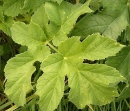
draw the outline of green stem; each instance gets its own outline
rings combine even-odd
[[[8,35],[7,40],[7,41],[9,45],[13,58],[14,57],[16,53],[15,52],[14,43],[13,45],[12,40]]]
[[[123,99],[125,102],[128,108],[130,109],[130,106],[126,99]],[[121,94],[121,90],[118,85],[118,89]]]
[[[36,100],[37,100],[38,96],[37,95],[34,95],[34,94],[28,97],[28,98],[25,100],[30,103],[27,104],[26,108],[32,105],[33,103],[35,103]],[[10,108],[7,110],[6,111],[12,111],[18,108],[18,106],[15,105]],[[20,110],[21,111],[22,110],[22,108],[18,109],[18,111]],[[31,101],[30,100],[31,100]],[[29,101],[30,101],[30,102]],[[12,103],[12,102],[11,102]],[[7,107],[7,106],[6,106]]]
[[[1,105],[7,101],[9,99],[6,98],[4,99],[0,102],[0,106]]]
[[[34,79],[34,82],[35,84],[38,79],[42,71],[41,72],[40,68]]]
[[[47,45],[51,48],[56,52],[59,53],[59,52],[53,45],[48,42]]]
[[[91,105],[88,105],[89,108],[93,111],[94,111]]]
[[[61,109],[62,105],[61,107],[61,102],[60,102],[58,107],[58,111],[62,111],[62,107]]]
[[[15,105],[10,108],[5,111],[13,111],[19,107]]]
[[[130,109],[130,105],[129,104],[126,100],[125,98],[124,100],[128,108]]]
[[[0,105],[0,110],[2,110],[8,106],[12,104],[12,101],[10,101],[6,103],[1,106]]]

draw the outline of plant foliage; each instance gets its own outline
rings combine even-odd
[[[128,41],[130,40],[129,33],[129,0],[94,0],[80,1],[80,3],[73,4],[67,1],[57,0],[35,0],[32,2],[29,0],[1,0],[0,5],[0,28],[4,36],[0,39],[1,43],[0,50],[0,55],[8,63],[1,67],[4,69],[6,82],[4,91],[8,98],[17,106],[25,106],[29,100],[28,95],[38,96],[39,98],[37,103],[41,111],[54,111],[60,103],[66,92],[66,87],[68,87],[67,92],[67,99],[79,109],[83,109],[87,105],[103,105],[108,104],[118,97],[119,100],[130,97],[130,78],[129,58],[130,56],[130,47],[121,44],[122,42],[117,41],[125,28],[126,32],[123,39]],[[119,82],[125,82],[126,84],[120,93],[120,96],[117,88]],[[12,51],[12,58],[4,58],[3,54],[8,54]],[[9,44],[5,44],[6,40]],[[105,61],[105,63],[101,63],[101,61]]]

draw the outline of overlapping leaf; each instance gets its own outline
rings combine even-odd
[[[42,4],[35,12],[33,16],[32,17],[32,21],[36,23],[45,31],[45,30],[48,25],[48,23],[49,21],[45,11],[44,4]]]
[[[4,16],[2,7],[0,7],[0,30],[1,30],[8,35],[11,36],[10,28],[14,22],[13,23],[13,18],[11,17]]]
[[[26,10],[24,9],[28,10],[26,9],[31,9],[35,10],[36,9],[43,3],[47,2],[48,1],[57,2],[59,4],[64,0],[42,0],[36,1],[38,0],[33,0],[33,2],[30,0],[25,0],[24,3],[23,9]]]
[[[67,39],[67,33],[68,35],[71,30],[72,30],[73,26],[76,22],[77,18],[82,14],[86,13],[87,12],[92,12],[89,7],[89,4],[90,0],[88,0],[85,4],[81,4],[73,5],[67,2],[63,2],[59,5],[56,3],[49,2],[45,3],[45,10],[49,19],[52,24],[53,22],[53,26],[54,28],[54,24],[59,27],[59,29],[54,31],[56,32],[53,34],[53,42],[55,46],[56,44],[56,46],[60,44],[60,43],[66,39]]]
[[[36,1],[38,0],[33,0],[33,2],[32,2],[29,0],[9,0],[11,1],[5,0],[4,3],[3,7],[5,15],[12,16],[14,16],[12,17],[19,15],[17,14],[21,14],[31,11],[29,10],[33,10],[33,11],[37,9],[41,4],[45,2],[45,0],[40,0]]]
[[[3,11],[1,5],[0,7],[0,20],[3,21],[4,21]]]
[[[7,1],[9,0],[4,0],[4,6],[3,4],[4,13],[9,16],[16,16],[21,13],[24,13],[24,11],[22,11],[22,8],[24,4],[24,0],[11,0]]]
[[[129,47],[124,47],[116,56],[110,57],[108,58],[106,64],[110,66],[114,67],[118,70],[119,70],[122,75],[126,78],[130,78],[130,73],[129,75],[130,71],[130,67],[129,69],[130,65],[130,60],[129,62],[130,58],[129,60],[130,56],[130,47],[128,46]]]
[[[26,45],[27,46],[31,49],[33,49],[32,47],[35,45],[33,44],[38,45],[44,45],[46,41],[46,36],[41,28],[36,24],[32,22],[28,25],[25,24],[20,22],[17,22],[12,26],[11,31],[13,36],[12,37],[14,41],[22,45]]]
[[[43,76],[38,80],[37,88],[37,92],[36,92],[40,97],[39,104],[41,109],[46,109],[52,111],[58,106],[58,103],[54,103],[56,102],[60,102],[61,98],[62,98],[64,89],[63,90],[64,84],[64,79],[66,75],[68,76],[68,80],[70,88],[69,98],[71,102],[72,102],[79,108],[83,108],[86,106],[84,105],[92,104],[101,105],[106,104],[113,100],[115,98],[114,97],[118,96],[118,93],[114,85],[109,85],[118,82],[122,80],[123,80],[123,76],[120,75],[118,71],[111,67],[104,65],[100,65],[96,64],[94,65],[84,64],[82,63],[84,55],[86,49],[84,47],[84,42],[85,40],[82,42],[79,41],[79,37],[73,37],[69,39],[68,39],[60,44],[58,48],[58,54],[53,54],[51,55],[42,63],[41,68],[44,72]],[[104,38],[105,39],[112,42],[111,44],[113,44],[113,48],[115,48],[115,53],[114,51],[106,50],[108,54],[109,51],[111,53],[109,54],[114,54],[119,51],[122,47],[114,41],[112,41],[108,38]],[[95,34],[88,37],[89,39],[89,37],[93,39],[93,36],[97,39],[97,42],[99,39],[100,43],[101,45],[102,41],[100,40],[103,37],[98,35],[100,34]],[[95,45],[96,48],[100,47],[101,50],[107,48],[102,46],[97,46]],[[87,44],[89,48],[90,47],[94,47],[93,44]],[[104,58],[108,56],[109,55],[104,54]],[[94,59],[92,55],[92,57],[93,58],[89,57],[90,59]],[[46,100],[46,104],[42,104],[45,102]],[[108,46],[107,42],[106,43]]]
[[[43,5],[40,7],[38,9],[34,15],[33,14],[32,20],[36,23],[40,25],[44,30],[46,32],[47,38],[53,38],[53,42],[56,46],[60,44],[60,43],[66,39],[67,39],[67,34],[72,30],[73,26],[76,22],[77,18],[82,14],[92,12],[88,6],[89,6],[89,4],[90,0],[84,4],[81,4],[73,5],[67,2],[62,2],[60,5],[56,3],[50,2],[46,2],[44,7],[44,5]]]
[[[62,1],[63,0],[33,0],[33,2],[30,0],[13,0],[7,1],[9,0],[4,0],[4,6],[3,4],[4,13],[9,16],[14,16],[12,17],[19,15],[17,14],[21,14],[31,11],[29,10],[35,11],[40,5],[41,7],[41,4],[46,2],[47,1],[51,1],[56,2],[60,4]]]
[[[82,19],[78,22],[73,32],[72,31],[72,35],[81,35],[83,38],[95,32],[99,32],[104,35],[107,36],[108,36],[114,39],[118,39],[117,38],[120,34],[128,25],[129,19],[129,15],[127,3],[128,0],[102,0],[100,1],[103,6],[100,6],[104,9],[98,11],[98,13],[88,14]]]
[[[45,43],[46,37],[44,33],[40,27],[32,22],[32,23],[28,25],[22,24],[24,23],[16,22],[11,29],[13,38],[15,42],[28,46],[28,51],[24,53],[20,54],[13,58],[9,60],[5,68],[5,75],[7,79],[6,87],[5,88],[5,92],[12,101],[18,105],[24,105],[26,102],[26,92],[31,89],[32,89],[31,82],[31,77],[35,69],[33,65],[35,61],[43,61],[50,53],[49,47],[45,46]],[[37,33],[35,32],[36,30],[37,32]]]
[[[127,83],[129,84],[130,82],[130,46],[123,48],[116,56],[108,58],[106,64],[110,66],[114,67],[118,70],[119,70],[120,73],[127,79]],[[120,97],[118,98],[126,98],[130,97],[129,91],[130,93],[130,88],[128,84],[122,92]]]

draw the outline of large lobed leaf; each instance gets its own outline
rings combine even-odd
[[[37,92],[36,92],[40,97],[39,104],[41,109],[53,111],[58,105],[61,99],[63,95],[64,79],[67,74],[68,78],[68,82],[70,87],[69,97],[69,100],[74,103],[77,107],[81,109],[85,107],[85,105],[93,104],[98,105],[103,105],[111,102],[114,98],[114,97],[118,96],[118,92],[114,84],[119,82],[119,81],[123,80],[123,76],[121,76],[117,70],[111,67],[104,65],[100,65],[96,64],[94,65],[84,64],[82,63],[84,52],[84,43],[79,41],[79,37],[73,37],[69,39],[68,39],[60,44],[58,48],[59,54],[53,54],[51,55],[42,63],[41,68],[44,72],[43,76],[38,80],[37,88]],[[118,44],[114,41],[109,38],[103,38],[107,40],[109,44],[109,39],[113,45],[113,47],[115,51],[107,50],[106,49],[107,53],[110,52],[113,54],[117,53],[122,47],[122,46]],[[101,39],[103,37],[98,35],[100,34],[96,34],[89,36],[92,40],[94,35],[97,40],[97,41]],[[96,48],[100,47],[100,50],[107,48],[102,46],[98,45],[100,46],[96,46]],[[89,47],[93,47],[93,44],[89,43],[91,44],[88,44]],[[104,58],[107,57],[106,53],[105,55],[104,53]],[[58,103],[55,103],[55,101],[58,102]],[[93,55],[92,58],[89,59],[93,59]],[[46,102],[46,104],[42,103]],[[102,43],[102,41],[99,42]]]
[[[35,61],[40,61],[44,60],[46,56],[50,53],[49,48],[45,46],[37,46],[33,51],[28,50],[28,51],[18,55],[15,57],[9,60],[4,70],[5,71],[5,75],[7,80],[7,82],[5,86],[5,92],[12,101],[16,104],[20,106],[23,106],[26,102],[26,92],[32,89],[31,81],[31,77],[35,69],[33,65]]]
[[[36,24],[33,23],[33,22],[28,25],[26,25],[23,23],[18,22],[14,24],[11,29],[13,37],[12,37],[14,41],[20,44],[28,46],[28,51],[18,55],[15,57],[9,60],[5,68],[5,74],[7,81],[5,88],[5,92],[12,101],[14,101],[15,104],[24,106],[23,105],[26,103],[26,92],[31,89],[32,89],[31,82],[31,77],[35,69],[33,65],[35,61],[39,61],[42,62],[50,53],[49,47],[45,46],[45,43],[46,37],[44,33],[40,27]],[[37,33],[35,32],[36,30],[37,32]]]
[[[39,24],[40,23],[42,23],[40,26],[44,27],[45,30],[47,35],[50,36],[47,38],[53,38],[53,42],[56,46],[60,44],[63,41],[67,39],[67,33],[68,35],[71,30],[72,30],[73,26],[76,22],[77,18],[81,15],[88,12],[88,13],[93,11],[91,9],[90,11],[89,4],[90,0],[85,3],[86,4],[81,4],[73,5],[67,2],[62,2],[60,5],[56,3],[50,2],[46,2],[44,6],[40,7],[36,12],[36,14],[33,18],[33,21]],[[45,26],[43,23],[44,23],[47,24],[43,21],[46,20],[47,20],[46,17],[47,16],[49,24]],[[38,17],[35,16],[37,15],[41,15],[41,17],[42,16],[43,12],[45,16],[44,16],[43,20],[40,16]],[[44,7],[45,7],[45,13],[44,13]],[[46,13],[46,16],[45,14]],[[39,20],[41,21],[38,21]]]
[[[99,32],[104,35],[110,37],[114,39],[118,39],[117,38],[124,29],[128,26],[129,20],[129,15],[128,6],[127,4],[128,0],[101,0],[99,3],[103,5],[101,6],[103,9],[98,11],[97,13],[89,14],[88,14],[76,24],[75,28],[72,33],[72,35],[76,35],[77,36],[79,35],[83,37],[83,38],[95,32]]]
[[[70,89],[69,96],[69,100],[75,104],[79,108],[83,108],[87,105],[91,104],[102,105],[106,104],[112,101],[118,94],[115,85],[116,84],[124,79],[116,69],[105,65],[100,65],[96,64],[92,65],[82,63],[84,59],[94,60],[103,59],[115,55],[124,46],[111,39],[97,34],[93,34],[89,36],[81,42],[79,37],[73,36],[75,37],[68,38],[67,35],[72,29],[78,17],[82,14],[88,12],[92,12],[88,7],[90,0],[84,4],[71,5],[70,3],[64,2],[59,5],[59,4],[51,2],[47,2],[41,5],[33,16],[31,23],[27,25],[21,22],[17,22],[12,26],[11,31],[12,37],[14,41],[20,44],[28,47],[27,51],[21,54],[19,54],[15,57],[9,60],[5,68],[5,74],[7,81],[5,88],[5,92],[14,103],[22,107],[26,102],[26,92],[32,88],[31,81],[31,77],[35,69],[33,65],[35,61],[41,61],[41,69],[44,73],[37,82],[37,89],[36,94],[40,95],[39,105],[41,110],[48,111],[52,111],[56,109],[64,93],[64,80],[66,75],[68,78],[68,82]],[[49,45],[57,52],[54,54],[50,54],[49,48],[45,45]],[[54,45],[56,45],[58,49],[55,50],[55,47],[50,45],[49,41],[53,41]],[[41,17],[37,18],[37,15],[40,15],[43,14],[43,21]]]

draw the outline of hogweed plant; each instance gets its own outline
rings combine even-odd
[[[17,109],[18,107],[31,105],[38,104],[39,108],[38,109],[42,111],[54,111],[61,102],[64,97],[67,98],[67,101],[73,103],[78,109],[82,109],[88,106],[92,109],[91,105],[96,105],[100,106],[108,104],[115,100],[116,97],[119,100],[130,97],[130,89],[129,85],[130,81],[129,54],[130,50],[129,43],[130,38],[129,33],[129,0],[98,0],[76,1],[76,5],[74,1],[50,0],[51,1],[36,0],[32,1],[28,0],[9,0],[1,0],[0,15],[1,25],[0,29],[6,34],[7,38],[9,46],[1,45],[0,48],[0,55],[4,55],[5,47],[10,47],[12,53],[14,57],[10,58],[4,68],[5,76],[5,87],[4,92],[9,99],[15,104],[11,110]],[[122,90],[121,87],[121,82],[125,82]],[[121,32],[125,34],[120,37]],[[124,44],[127,40],[128,44]],[[1,41],[6,40],[2,38]]]

